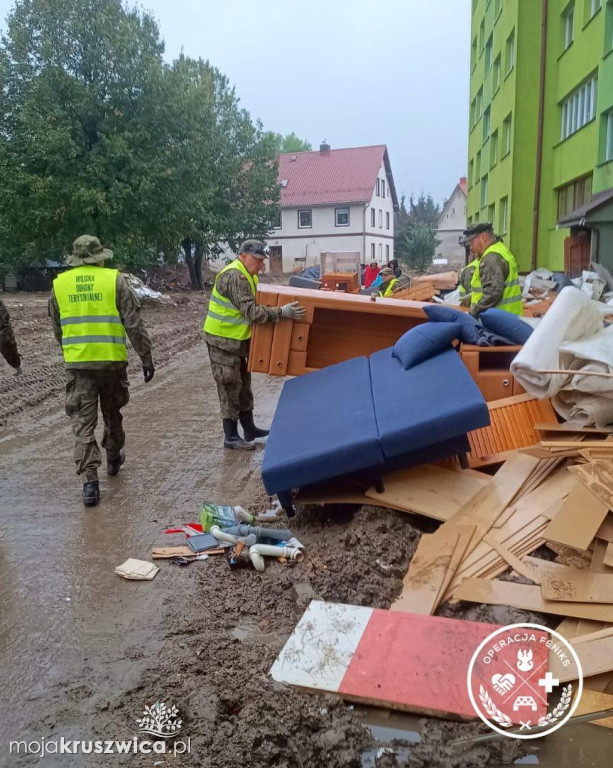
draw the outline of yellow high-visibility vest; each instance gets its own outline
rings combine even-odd
[[[388,297],[392,295],[395,284],[399,282],[397,278],[394,278],[387,284],[382,285],[379,291],[379,295],[383,297]]]
[[[62,349],[65,363],[83,363],[107,361],[119,362],[127,360],[126,333],[116,306],[116,286],[118,271],[94,265],[82,265],[62,273],[54,280],[53,289],[59,307],[62,333]]]
[[[471,306],[477,304],[482,297],[483,291],[480,276],[480,265],[483,258],[490,253],[498,253],[507,263],[509,267],[509,274],[506,280],[502,297],[496,308],[521,316],[523,313],[523,305],[521,295],[521,289],[519,283],[519,275],[517,265],[514,256],[504,244],[500,242],[496,242],[487,248],[479,260],[479,266],[473,274],[471,282]]]
[[[252,292],[255,298],[258,281],[257,276],[251,275],[239,258],[235,259],[218,273],[213,288],[208,311],[203,328],[206,333],[217,336],[239,340],[248,340],[251,336],[251,327],[249,322],[231,302],[217,290],[217,283],[221,275],[230,270],[234,269],[239,271],[248,279]]]

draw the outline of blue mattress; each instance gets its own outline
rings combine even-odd
[[[262,477],[267,493],[277,493],[365,469],[382,467],[385,461],[381,447],[375,415],[368,358],[360,357],[287,381],[284,385],[269,435],[262,467]]]
[[[388,348],[373,354],[370,359],[373,398],[378,429],[383,452],[387,460],[450,440],[467,432],[489,424],[489,411],[481,393],[457,353],[451,348],[405,371],[399,361],[392,356],[392,349]]]

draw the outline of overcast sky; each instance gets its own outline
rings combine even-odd
[[[292,0],[142,0],[141,5],[152,12],[158,21],[169,61],[183,51],[188,55],[208,59],[231,79],[244,107],[263,122],[264,128],[285,134],[294,132],[317,148],[324,138],[335,148],[374,144],[387,144],[398,193],[431,192],[438,203],[449,196],[466,170],[470,36],[470,0]],[[0,19],[4,19],[13,2],[0,0]]]

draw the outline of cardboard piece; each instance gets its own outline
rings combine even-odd
[[[149,562],[130,558],[120,565],[115,568],[115,573],[126,579],[133,580],[152,580],[159,571],[159,567]]]
[[[473,650],[497,627],[489,624],[373,609],[364,607],[312,601],[271,668],[270,673],[275,681],[308,690],[335,693],[349,700],[386,708],[437,716],[474,719],[475,715],[468,696],[466,681],[466,673]]]

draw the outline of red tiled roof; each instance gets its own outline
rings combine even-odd
[[[395,205],[397,201],[385,145],[370,146],[331,150],[325,153],[314,151],[283,154],[278,156],[279,165],[278,180],[281,185],[281,207],[294,207],[346,203],[365,203],[371,200],[376,181],[382,163],[385,159],[390,189]]]
[[[467,181],[466,177],[461,177],[459,183],[460,188],[464,195],[467,195]]]

